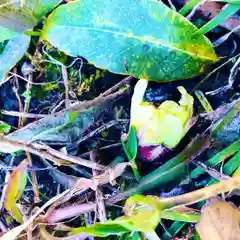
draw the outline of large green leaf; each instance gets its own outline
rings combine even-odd
[[[30,40],[30,37],[25,35],[19,35],[19,36],[9,40],[5,43],[0,43],[0,82],[4,80],[8,71],[21,59],[28,48]]]
[[[21,35],[21,33],[17,32],[12,29],[6,27],[0,26],[0,42],[4,42],[3,41],[11,39],[17,37]]]
[[[23,7],[20,6],[20,1],[18,2],[7,0],[1,0],[0,7],[0,63],[1,61],[0,69],[0,82],[4,80],[8,71],[22,58],[28,47],[30,41],[30,37],[24,35],[24,31],[27,30],[32,29],[46,13],[50,11],[61,1],[59,0],[30,0],[26,1]],[[7,43],[3,42],[9,40]]]
[[[2,0],[0,4],[0,42],[14,37],[18,34],[22,33],[26,30],[32,29],[44,15],[53,9],[61,0],[31,0],[25,1],[24,5],[20,7],[20,0],[19,2],[7,0]]]
[[[112,72],[131,75],[149,80],[162,81],[166,81],[190,78],[203,72],[206,65],[216,62],[218,60],[211,43],[204,35],[196,34],[197,28],[186,19],[166,6],[161,1],[147,0],[110,0],[106,1],[98,0],[82,0],[80,1],[74,1],[59,7],[51,14],[45,24],[42,39],[48,41],[61,50],[72,56],[83,56],[98,67],[105,68]]]
[[[25,9],[29,9],[34,17],[38,20],[39,20],[49,12],[61,2],[63,1],[61,0],[27,0],[29,1],[25,1],[24,7]]]
[[[18,34],[22,33],[26,30],[28,29],[32,29],[36,23],[36,19],[34,19],[33,15],[32,15],[30,10],[24,7],[24,8],[20,7],[20,2],[18,2],[10,3],[13,1],[7,0],[3,0],[1,1],[0,14],[0,24],[1,28],[0,29],[4,32],[0,32],[0,41],[3,41],[9,39],[8,33],[6,36],[6,39],[4,33],[6,33],[6,29],[12,33],[12,37],[15,37],[17,33]]]

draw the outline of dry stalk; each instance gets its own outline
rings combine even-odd
[[[104,222],[107,221],[107,217],[106,210],[105,206],[104,199],[101,189],[98,185],[95,191],[96,205],[96,206],[100,222]],[[92,150],[90,153],[90,159],[92,162],[96,162],[96,150]],[[99,171],[92,169],[93,177],[97,177],[95,176],[99,175]]]
[[[100,170],[104,170],[105,166],[96,163],[92,163],[91,161],[84,159],[80,157],[76,157],[68,155],[66,155],[63,153],[59,151],[52,149],[51,148],[44,145],[36,144],[25,144],[21,142],[14,140],[8,139],[8,138],[4,136],[0,136],[0,143],[6,144],[7,145],[11,145],[24,150],[41,157],[49,160],[53,162],[54,164],[59,165],[64,165],[68,166],[70,164],[76,164],[95,169]],[[44,149],[40,149],[41,146]]]

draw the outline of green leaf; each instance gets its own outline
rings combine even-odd
[[[200,218],[200,214],[192,213],[186,213],[175,210],[163,210],[162,214],[162,218],[165,219],[176,221],[181,221],[185,222],[194,223],[199,222]]]
[[[179,183],[183,179],[188,176],[188,172],[186,168],[188,162],[193,160],[205,151],[209,147],[210,143],[210,136],[203,136],[205,137],[200,136],[195,139],[179,154],[175,157],[171,159],[158,168],[147,175],[141,178],[140,183],[136,186],[120,194],[116,198],[112,197],[111,202],[122,200],[131,195],[136,194],[142,193],[147,190],[148,191],[156,187],[160,188],[167,184],[174,183],[172,182]]]
[[[186,167],[186,163],[194,159],[205,151],[208,146],[209,146],[210,142],[209,136],[200,137],[202,136],[200,136],[191,142],[180,154],[173,158],[168,161],[158,168],[142,178],[140,183],[141,183],[138,187],[138,191],[144,191],[148,189],[148,190],[157,186],[159,187],[160,186],[169,183],[173,181],[178,181],[183,178],[187,175]]]
[[[72,111],[70,112],[66,112],[66,118],[67,122],[71,122],[75,120],[77,117],[79,113],[76,111]]]
[[[127,199],[126,203],[124,208],[126,216],[118,218],[114,220],[109,220],[103,223],[97,223],[93,225],[86,227],[82,227],[73,229],[69,234],[72,235],[82,233],[86,233],[94,236],[105,237],[110,235],[117,234],[125,233],[135,231],[147,232],[152,231],[156,228],[159,223],[160,217],[161,219],[162,209],[161,202],[156,198],[149,196],[136,195]]]
[[[55,8],[58,4],[62,2],[62,0],[27,0],[26,2],[25,0],[24,8],[30,10],[30,11],[36,19],[40,20],[42,18],[49,12]]]
[[[126,143],[125,143],[122,138],[121,141],[124,151],[127,156],[128,160],[133,163],[134,163],[135,166],[132,166],[132,168],[134,175],[137,180],[140,180],[140,174],[139,174],[135,160],[137,155],[138,145],[137,137],[135,127],[131,126],[130,125],[130,129],[128,135],[128,139]]]
[[[121,139],[122,145],[126,155],[127,155],[128,159],[130,162],[134,161],[137,155],[137,150],[138,146],[136,132],[135,128],[132,126],[130,126],[130,129],[128,135],[128,139],[126,143]]]
[[[224,166],[223,169],[223,173],[230,176],[234,173],[235,169],[236,171],[240,165],[240,152],[236,153]],[[214,184],[218,182],[219,181],[215,179],[211,179],[209,183],[207,184],[210,185]]]
[[[185,222],[181,222],[177,221],[175,222],[169,227],[167,232],[164,233],[161,237],[162,240],[172,240],[174,236],[176,236],[177,233],[181,231],[181,230],[186,224]]]
[[[107,69],[112,72],[131,75],[148,80],[163,81],[177,80],[181,79],[190,78],[203,72],[206,66],[218,61],[211,42],[204,36],[200,34],[194,34],[198,29],[181,15],[173,11],[160,1],[146,0],[111,0],[107,1],[97,0],[82,0],[80,1],[74,1],[59,7],[49,16],[45,24],[43,31],[42,39],[47,40],[56,47],[68,54],[74,56],[83,56],[98,67]]]
[[[11,126],[4,122],[0,121],[0,134],[4,133],[8,133],[11,129]]]
[[[239,138],[239,133],[240,129],[238,124],[240,120],[240,104],[238,103],[229,108],[224,114],[216,120],[211,129],[212,133],[213,136],[215,140],[220,141],[224,143],[231,143],[235,141],[235,140]]]
[[[23,35],[19,35],[21,36],[8,40],[8,42],[3,44],[3,48],[2,53],[0,50],[0,63],[1,61],[0,68],[0,82],[4,81],[4,80],[6,77],[7,72],[9,72],[14,65],[22,58],[24,54],[27,50],[30,42],[30,37]],[[1,33],[0,35],[1,37]]]
[[[189,0],[179,11],[180,14],[185,15],[195,6],[203,0]]]
[[[16,2],[17,1],[5,0],[1,0],[0,7],[1,14],[0,17],[0,63],[1,61],[0,70],[0,82],[4,80],[8,71],[22,58],[28,47],[30,41],[30,37],[24,35],[24,31],[32,30],[33,28],[45,14],[54,8],[61,0],[30,0],[26,1],[23,7],[20,6],[20,1]],[[8,40],[7,45],[4,41]],[[3,50],[1,49],[1,45],[3,45]]]
[[[31,0],[25,1],[23,7],[20,6],[20,1],[16,2],[11,0],[2,0],[0,6],[1,11],[0,22],[0,42],[10,39],[24,33],[25,30],[30,30],[40,21],[43,16],[54,8],[61,0]]]
[[[1,26],[0,27],[0,43],[6,40],[7,40],[18,37],[22,34],[11,29]]]
[[[36,21],[29,10],[25,8],[20,7],[20,0],[19,2],[11,3],[13,1],[7,0],[2,0],[1,2],[2,8],[1,6],[0,26],[4,28],[1,27],[0,30],[4,30],[4,31],[0,33],[0,41],[3,41],[9,39],[18,35],[22,33],[26,30],[28,29],[32,29],[36,23]],[[11,31],[12,35],[13,36],[9,38],[9,35],[6,35],[6,39],[4,34],[7,31],[3,29],[7,29]]]
[[[240,4],[229,4],[225,6],[220,13],[218,13],[216,17],[211,20],[202,27],[196,32],[199,34],[204,34],[210,31],[218,25],[223,24],[226,19],[235,13],[240,9]]]
[[[16,204],[17,201],[21,196],[24,191],[27,181],[27,168],[28,164],[27,164],[26,160],[25,160],[20,163],[20,165],[11,173],[6,192],[6,196],[4,202],[4,206],[11,216],[17,221],[21,223],[23,222],[22,214],[20,212]]]
[[[81,233],[85,233],[89,234],[93,236],[102,237],[106,237],[112,235],[118,234],[131,232],[136,230],[134,226],[131,221],[127,218],[118,218],[120,219],[112,220],[108,220],[107,222],[103,223],[97,223],[93,225],[86,227],[81,227],[73,229],[70,233],[70,235],[80,234]]]
[[[230,145],[226,148],[216,154],[207,161],[207,163],[209,167],[213,167],[220,163],[229,157],[234,154],[238,151],[239,151],[240,147],[240,139]],[[196,168],[191,172],[190,177],[193,178],[197,178],[206,172],[201,168]]]
[[[140,236],[138,232],[133,232],[131,233],[127,233],[122,235],[119,239],[120,240],[139,240],[140,238]]]

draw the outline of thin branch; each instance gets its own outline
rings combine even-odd
[[[37,178],[35,173],[33,169],[32,168],[32,159],[30,154],[28,154],[30,153],[26,151],[26,154],[29,165],[31,167],[30,171],[31,173],[32,181],[34,196],[34,203],[39,203],[40,201],[39,194],[39,190]]]
[[[61,66],[62,72],[62,76],[64,81],[65,91],[65,106],[67,109],[70,105],[69,94],[69,90],[68,77],[67,68],[63,65]]]
[[[238,32],[240,30],[240,26],[236,26],[238,27],[233,28],[231,31],[224,35],[220,37],[220,38],[213,42],[213,44],[215,48],[219,46],[227,40],[232,34],[233,33]]]
[[[104,124],[98,128],[92,131],[77,141],[76,144],[78,145],[90,138],[99,134],[104,131],[105,131],[110,128],[116,125],[122,124],[126,124],[130,121],[126,119],[121,119],[123,120],[114,120],[107,122],[109,123]]]
[[[228,80],[228,85],[221,87],[213,91],[206,92],[206,95],[215,95],[223,91],[227,91],[228,89],[232,88],[233,85],[235,81],[237,73],[238,73],[239,69],[240,61],[240,57],[239,57],[232,68],[231,67],[230,74]]]
[[[88,109],[94,106],[102,104],[106,102],[107,101],[114,100],[114,99],[123,95],[126,94],[126,93],[128,89],[120,89],[120,90],[107,96],[104,96],[100,95],[100,96],[95,98],[92,100],[82,102],[71,105],[70,107],[63,110],[59,112],[56,113],[59,114],[69,111],[79,111],[84,109]]]
[[[199,88],[202,83],[206,81],[209,77],[215,73],[223,67],[234,60],[238,57],[240,56],[240,53],[239,53],[234,56],[235,57],[230,58],[225,62],[216,68],[208,74],[207,75],[207,76],[202,79],[192,90],[191,93],[192,93]],[[207,94],[206,92],[205,94]]]
[[[23,105],[21,99],[19,95],[19,84],[18,79],[15,75],[14,80],[14,87],[12,88],[18,101],[19,112],[23,112]],[[19,117],[18,121],[18,125],[19,129],[21,127],[21,123],[22,119],[23,118]],[[16,73],[16,68],[14,68],[14,72]]]
[[[38,119],[50,116],[49,114],[37,114],[31,113],[19,112],[15,111],[1,110],[1,112],[0,110],[1,114],[11,116],[20,117],[31,118]]]
[[[96,189],[95,191],[95,195],[96,199],[97,210],[100,222],[106,222],[107,220],[106,208],[105,207],[104,198],[102,192],[99,185]],[[92,150],[90,154],[90,159],[92,162],[96,162],[96,150]],[[95,177],[99,175],[99,171],[93,170],[92,169],[93,177]]]
[[[230,178],[230,177],[224,174],[219,172],[215,169],[205,165],[205,164],[199,161],[193,161],[192,163],[196,165],[198,167],[202,169],[211,176],[216,179],[220,181],[222,180],[226,180]]]
[[[62,152],[52,149],[49,147],[44,145],[36,144],[26,144],[15,140],[9,139],[8,138],[4,136],[0,136],[0,143],[17,147],[18,148],[22,149],[31,153],[47,159],[53,162],[58,165],[68,165],[71,163],[76,164],[95,169],[100,170],[104,170],[105,166],[96,163],[92,163],[91,161],[84,159],[80,157],[76,157],[68,155],[66,155]]]
[[[172,2],[171,0],[167,0],[169,4],[169,5],[173,11],[177,12],[177,10],[175,6]]]
[[[55,202],[67,195],[70,191],[71,190],[67,190],[61,193],[62,194],[57,195],[49,200],[49,201],[44,204],[40,209],[36,211],[36,213],[31,216],[28,220],[19,226],[11,230],[1,237],[1,240],[12,240],[16,239],[19,234],[23,231],[30,225],[34,222],[34,221],[44,210]]]
[[[184,207],[184,206],[193,204],[197,202],[203,201],[208,199],[219,194],[229,192],[240,187],[240,176],[235,176],[237,177],[232,177],[227,180],[224,180],[217,183],[188,193],[173,197],[165,198],[161,198],[161,203],[162,201],[163,207],[165,205],[164,209],[174,209],[180,207]]]
[[[117,90],[118,88],[127,83],[132,79],[133,79],[133,76],[128,76],[126,77],[120,81],[120,82],[116,84],[112,87],[107,90],[102,94],[99,96],[106,96],[110,94],[111,94]]]

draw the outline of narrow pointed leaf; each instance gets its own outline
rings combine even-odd
[[[9,182],[7,187],[6,196],[4,200],[4,205],[6,209],[13,218],[17,221],[21,223],[23,222],[22,215],[19,210],[16,204],[17,201],[21,196],[25,188],[25,186],[27,182],[27,167],[28,165],[26,161],[22,161],[18,167],[11,173]]]
[[[130,126],[130,129],[128,135],[128,139],[126,143],[125,143],[122,138],[121,141],[125,154],[126,154],[129,161],[135,165],[132,167],[133,172],[136,179],[137,180],[139,181],[140,179],[140,175],[138,170],[137,167],[135,159],[136,159],[138,148],[138,144],[136,132],[135,128],[132,126]]]
[[[128,138],[127,142],[125,144],[122,139],[122,145],[125,152],[128,158],[128,159],[130,162],[134,161],[137,155],[137,148],[138,146],[136,132],[135,128],[132,126],[131,126],[129,131]]]
[[[74,1],[59,7],[51,14],[45,24],[42,39],[47,40],[56,47],[68,54],[74,56],[83,56],[98,67],[107,69],[112,72],[131,75],[148,80],[161,81],[167,81],[183,79],[192,77],[202,73],[207,65],[216,62],[218,59],[210,42],[206,37],[200,34],[193,34],[198,30],[195,26],[182,16],[169,8],[160,1],[148,0],[111,0],[107,1],[97,0],[82,0],[80,1]]]

